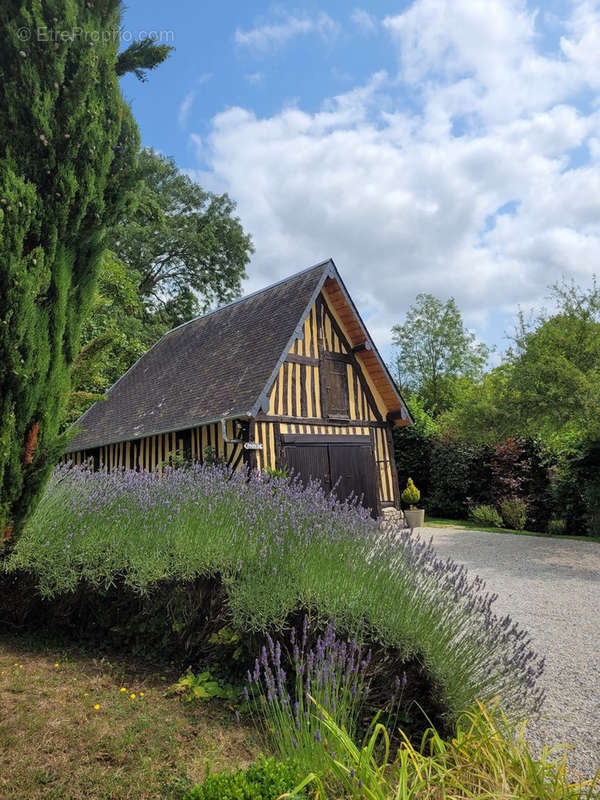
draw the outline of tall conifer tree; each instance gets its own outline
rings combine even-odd
[[[77,354],[80,329],[90,302],[107,229],[115,223],[128,201],[135,174],[135,158],[139,145],[138,131],[119,89],[116,67],[121,6],[114,0],[4,0],[0,5],[0,541],[8,542],[5,553],[18,535],[64,445],[57,433],[70,387],[70,368]]]

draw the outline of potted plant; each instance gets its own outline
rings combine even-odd
[[[408,525],[412,531],[416,527],[423,527],[424,523],[424,509],[417,508],[416,505],[420,498],[420,490],[414,484],[412,479],[409,476],[406,487],[401,496],[402,501],[410,507],[403,512]]]

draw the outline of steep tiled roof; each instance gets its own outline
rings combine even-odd
[[[331,261],[327,261],[176,328],[166,334],[111,387],[104,400],[96,403],[79,419],[77,425],[82,431],[69,443],[69,452],[165,432],[180,430],[220,419],[254,415],[268,383],[287,352],[308,309],[316,297],[326,277],[335,269]]]

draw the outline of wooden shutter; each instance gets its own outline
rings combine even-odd
[[[349,397],[346,360],[334,357],[330,355],[326,355],[323,360],[323,367],[326,398],[326,412],[328,417],[349,418]]]

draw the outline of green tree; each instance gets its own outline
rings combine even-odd
[[[129,47],[118,55],[115,66],[115,71],[119,77],[129,72],[133,72],[139,81],[144,82],[147,80],[147,71],[153,69],[165,60],[173,49],[172,47],[164,44],[156,44],[152,38],[147,37],[132,43]]]
[[[74,422],[92,403],[102,399],[106,390],[165,332],[165,326],[152,319],[146,319],[143,303],[138,292],[140,275],[128,267],[110,251],[105,251],[102,257],[98,284],[90,305],[90,310],[82,326],[81,347],[72,369],[72,387],[64,423],[65,427]]]
[[[149,149],[141,152],[139,161],[142,180],[136,210],[121,220],[111,239],[110,247],[129,267],[140,275],[139,291],[149,314],[157,315],[170,327],[193,317],[213,304],[226,302],[238,296],[252,249],[251,238],[244,232],[238,218],[234,216],[235,205],[227,195],[215,195],[205,191],[177,168],[173,160],[162,156]]]
[[[78,354],[81,323],[88,313],[107,232],[127,210],[139,146],[138,131],[120,91],[116,71],[120,6],[116,0],[86,4],[71,0],[7,0],[0,5],[0,301],[0,531],[14,542],[41,492],[44,482],[64,445],[58,430],[69,394],[71,366]],[[78,33],[49,39],[36,33],[58,28]],[[30,30],[30,40],[22,41],[19,30]]]
[[[438,419],[440,432],[447,438],[482,444],[492,444],[503,441],[510,436],[517,436],[519,432],[513,412],[513,399],[510,395],[508,384],[512,375],[512,367],[504,362],[483,375],[479,381],[462,381],[455,386],[452,406],[443,412]]]
[[[426,412],[435,417],[452,405],[457,381],[464,379],[474,381],[480,378],[489,355],[489,349],[477,340],[474,334],[465,328],[460,312],[453,298],[449,298],[445,303],[430,294],[419,294],[414,305],[409,308],[404,323],[392,327],[393,341],[398,349],[396,359],[396,372],[401,388],[418,395]]]
[[[251,248],[250,238],[244,234],[238,220],[231,216],[233,205],[226,197],[214,197],[206,193],[177,169],[173,162],[148,151],[142,151],[140,158],[143,180],[137,185],[137,206],[127,218],[120,221],[112,242],[120,248],[122,258],[110,250],[104,253],[98,286],[82,330],[81,349],[73,368],[73,384],[65,426],[75,421],[91,403],[102,399],[104,393],[166,330],[195,316],[211,302],[228,300],[239,294],[241,281]],[[170,262],[163,257],[168,249],[171,255]]]
[[[440,419],[442,430],[472,441],[498,442],[509,436],[529,436],[541,439],[548,445],[560,449],[578,448],[581,443],[600,437],[600,289],[594,280],[589,290],[583,290],[570,281],[551,286],[554,308],[552,312],[540,310],[530,321],[521,313],[504,362],[455,398],[454,407]]]
[[[507,361],[512,371],[508,387],[511,397],[512,412],[522,430],[549,439],[574,436],[589,439],[600,436],[600,288],[594,279],[589,290],[582,289],[573,282],[564,281],[551,287],[551,295],[555,308],[553,312],[542,311],[530,322],[520,313],[517,328],[513,337],[513,346],[507,354]]]

